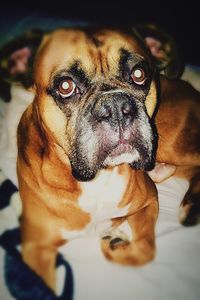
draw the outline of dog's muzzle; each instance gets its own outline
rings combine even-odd
[[[115,90],[95,95],[97,96],[87,105],[77,121],[77,134],[72,153],[70,157],[73,175],[79,180],[91,180],[96,174],[99,169],[109,166],[115,166],[124,163],[130,164],[133,168],[140,169],[149,169],[152,159],[152,153],[153,133],[149,118],[142,102],[133,98],[133,96],[119,90]]]

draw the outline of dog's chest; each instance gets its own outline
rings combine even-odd
[[[79,199],[78,198],[78,203],[81,209],[91,214],[91,216],[94,222],[101,222],[102,220],[109,219],[126,215],[127,211],[127,207],[121,207],[119,205],[122,200],[127,187],[127,183],[125,177],[119,174],[117,168],[114,168],[112,172],[102,172],[96,179],[91,182],[82,183],[81,185],[82,189],[82,193]]]
[[[62,230],[62,236],[67,239],[73,239],[81,236],[88,235],[102,235],[111,229],[112,225],[111,219],[126,216],[129,209],[129,205],[122,207],[119,205],[122,200],[126,190],[127,186],[127,182],[123,175],[119,175],[117,168],[112,170],[112,172],[103,172],[96,178],[93,181],[81,183],[82,193],[78,200],[78,204],[81,210],[90,214],[91,221],[83,228],[77,231],[70,231]]]

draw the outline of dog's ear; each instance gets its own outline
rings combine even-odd
[[[32,87],[33,81],[33,64],[36,52],[42,40],[44,34],[40,29],[35,29],[25,33],[21,36],[17,37],[6,44],[0,51],[0,92],[2,97],[7,101],[9,101],[10,94],[9,96],[10,85],[14,82],[22,84],[26,88]]]
[[[156,60],[156,64],[159,70],[164,72],[169,79],[180,78],[184,70],[184,64],[181,56],[178,50],[177,44],[171,35],[163,30],[163,29],[151,24],[144,24],[135,26],[136,33],[144,40],[151,53]]]

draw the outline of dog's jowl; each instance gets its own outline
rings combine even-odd
[[[46,281],[49,287],[55,290],[55,263],[57,248],[64,243],[83,235],[94,233],[99,235],[103,253],[109,260],[123,264],[141,265],[153,259],[155,252],[155,237],[154,228],[158,213],[157,192],[155,185],[146,172],[154,168],[157,153],[157,162],[167,165],[174,165],[173,170],[177,175],[186,176],[191,180],[191,187],[183,203],[194,207],[193,200],[199,192],[196,188],[198,181],[200,160],[199,151],[200,145],[195,141],[199,134],[195,126],[199,126],[200,117],[196,107],[200,105],[199,94],[187,84],[178,80],[170,81],[164,76],[160,76],[156,57],[153,57],[144,37],[133,31],[124,31],[116,29],[62,29],[45,35],[38,50],[34,65],[35,99],[22,116],[18,129],[18,160],[17,165],[20,193],[23,203],[22,234],[22,251],[25,262]],[[125,222],[129,227],[129,234],[123,230]],[[189,118],[195,119],[194,123],[189,123]],[[169,68],[170,61],[164,65]],[[189,144],[187,148],[185,135]],[[187,130],[191,131],[190,138]]]

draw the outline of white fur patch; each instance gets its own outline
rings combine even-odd
[[[129,153],[123,153],[115,157],[109,156],[108,156],[104,162],[104,165],[109,166],[113,166],[118,165],[124,163],[129,163],[127,164],[138,161],[140,157],[139,153],[135,148],[134,151]]]
[[[101,232],[101,238],[103,238],[107,236],[111,236],[111,240],[112,239],[116,237],[123,238],[121,239],[131,241],[133,239],[133,235],[132,230],[128,222],[129,221],[124,221],[121,225],[115,228],[109,228]]]
[[[128,208],[119,208],[118,206],[123,197],[126,190],[127,185],[126,181],[124,177],[118,173],[118,167],[112,169],[112,171],[108,170],[103,170],[99,172],[95,179],[90,182],[85,182],[81,183],[81,187],[83,192],[78,202],[81,208],[85,211],[89,212],[97,221],[101,221],[115,217],[124,216],[128,212]]]
[[[131,241],[133,238],[133,233],[131,228],[128,222],[129,221],[125,221],[117,228],[122,232],[124,232],[127,236],[129,241]]]
[[[63,227],[60,231],[61,235],[64,239],[69,240],[84,236],[102,235],[102,233],[107,231],[112,228],[112,224],[111,219],[114,218],[126,216],[129,210],[129,205],[120,209],[119,204],[120,203],[126,190],[127,184],[123,176],[118,173],[118,167],[112,169],[112,171],[108,170],[103,170],[99,172],[95,179],[90,182],[81,182],[82,194],[78,201],[80,208],[84,211],[90,213],[91,217],[91,221],[86,227],[81,230],[65,230]]]

